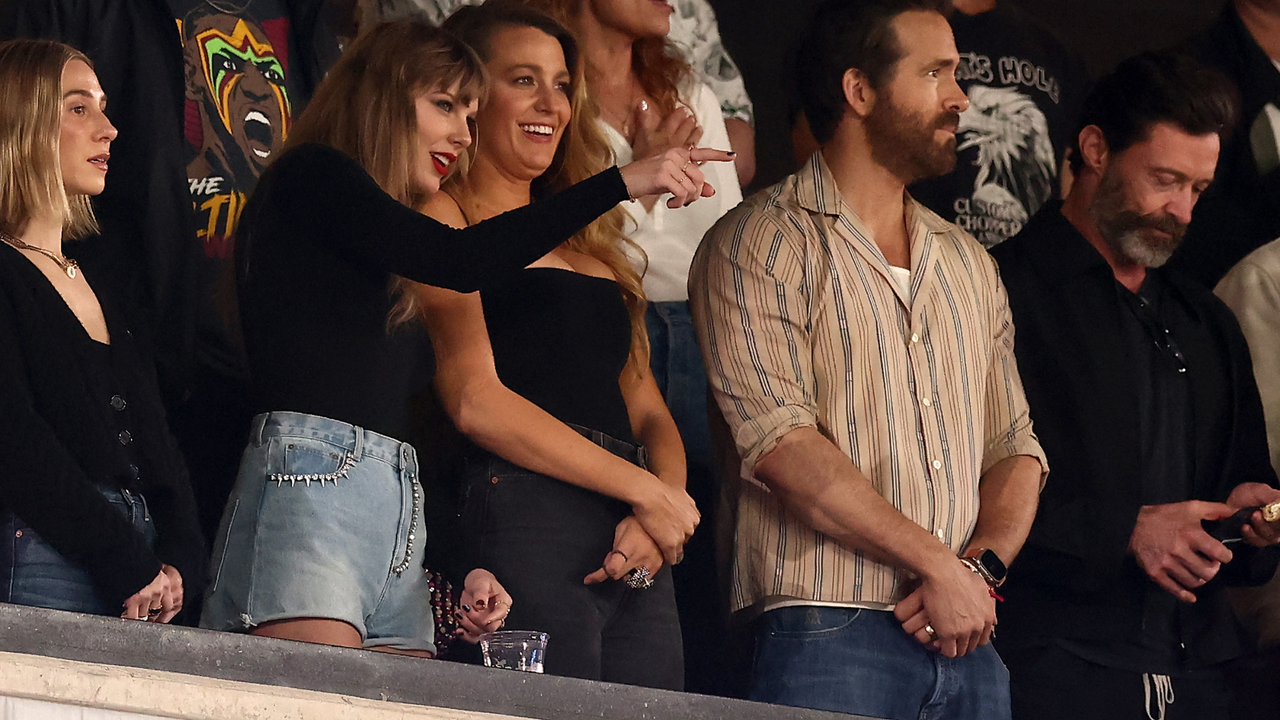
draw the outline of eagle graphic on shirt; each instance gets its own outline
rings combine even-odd
[[[961,114],[958,130],[958,154],[974,147],[978,152],[973,164],[978,168],[971,199],[968,203],[968,227],[973,235],[987,247],[991,247],[1014,235],[1051,195],[1057,175],[1057,163],[1045,114],[1029,96],[1012,87],[992,87],[976,84],[967,90],[971,106]]]

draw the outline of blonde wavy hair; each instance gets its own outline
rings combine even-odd
[[[14,236],[20,235],[29,221],[38,214],[51,211],[61,219],[64,238],[79,238],[99,231],[88,195],[68,195],[63,184],[60,151],[61,120],[63,103],[62,72],[68,61],[79,60],[93,68],[88,57],[72,47],[50,40],[17,39],[0,43],[0,232]]]
[[[442,27],[474,48],[483,60],[491,56],[490,42],[501,31],[508,28],[531,27],[546,33],[559,42],[571,75],[571,117],[551,165],[533,184],[533,197],[563,190],[606,169],[615,162],[611,146],[599,126],[600,109],[588,92],[584,78],[584,64],[573,35],[560,23],[516,0],[490,0],[482,5],[462,7]],[[628,238],[624,230],[627,216],[622,207],[615,207],[568,240],[565,246],[571,250],[599,260],[611,270],[620,287],[631,320],[631,347],[628,366],[635,375],[648,364],[649,345],[644,318],[647,304],[641,281],[642,274],[635,269],[629,258],[629,250],[643,259],[643,251]],[[464,174],[451,176],[444,189],[461,204],[483,190],[468,185]],[[475,157],[483,156],[485,148],[475,148]]]

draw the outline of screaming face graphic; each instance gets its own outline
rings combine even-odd
[[[201,104],[204,117],[204,150],[213,154],[235,177],[246,171],[253,177],[259,175],[274,152],[279,150],[285,139],[291,108],[285,84],[285,71],[262,27],[253,21],[222,14],[189,15],[184,28],[184,54],[187,65],[188,96]]]

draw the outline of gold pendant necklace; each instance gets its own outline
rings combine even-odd
[[[51,251],[31,245],[20,239],[0,232],[0,240],[19,250],[30,250],[46,256],[53,260],[67,275],[71,279],[75,279],[79,269],[78,264],[75,260],[61,256]]]

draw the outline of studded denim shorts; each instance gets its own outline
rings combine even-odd
[[[202,628],[247,632],[260,623],[297,618],[324,618],[347,622],[359,631],[366,647],[386,646],[435,652],[429,588],[422,568],[425,532],[416,454],[412,445],[335,420],[293,412],[272,412],[255,417],[236,483],[221,522],[212,563],[213,579],[202,614]]]

